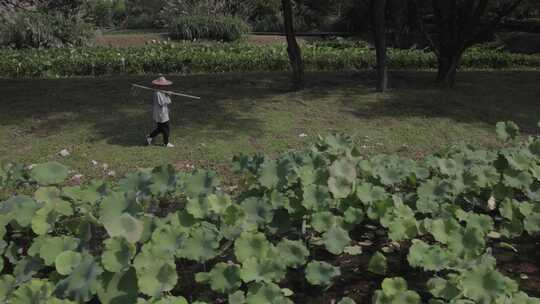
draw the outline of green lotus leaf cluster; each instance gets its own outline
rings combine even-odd
[[[375,252],[377,253],[373,254],[369,261],[368,268],[369,271],[377,274],[382,275],[386,274],[388,267],[388,265],[386,257],[380,252]]]
[[[519,127],[513,122],[498,122],[496,126],[496,131],[498,138],[504,141],[510,140],[514,140],[519,134]]]
[[[383,280],[382,285],[382,289],[376,291],[373,300],[373,304],[420,304],[421,300],[420,296],[414,291],[408,290],[407,283],[403,278],[398,277],[396,278],[387,278]]]
[[[320,261],[311,261],[307,266],[305,271],[305,275],[308,282],[313,285],[317,285],[328,286],[332,284],[332,280],[337,277],[341,274],[339,267],[334,266],[326,262]]]
[[[164,260],[155,255],[152,254],[151,250],[145,250],[137,255],[133,263],[137,275],[138,289],[142,293],[152,297],[158,297],[161,293],[169,291],[173,289],[177,282],[178,278],[174,261],[170,259]]]
[[[415,304],[424,301],[431,304],[500,303],[537,304],[540,300],[520,291],[519,282],[505,275],[493,252],[504,252],[512,258],[526,253],[512,241],[516,238],[537,238],[540,233],[540,138],[533,136],[520,142],[519,129],[512,123],[500,123],[496,131],[505,144],[495,150],[482,150],[469,145],[455,145],[418,161],[391,155],[365,156],[354,147],[352,138],[342,134],[319,137],[312,147],[304,151],[289,151],[272,158],[261,155],[234,157],[233,166],[238,177],[227,181],[241,181],[234,194],[226,193],[215,172],[197,169],[190,172],[178,172],[170,165],[138,170],[116,181],[96,180],[77,186],[64,186],[69,170],[61,164],[52,162],[31,167],[17,164],[0,165],[0,187],[14,194],[0,201],[0,303],[12,304],[33,303],[56,304],[89,303],[119,304],[208,303],[227,301],[232,304],[291,303],[304,300],[306,285],[315,298],[330,290],[338,304],[350,304],[367,300],[339,294],[343,290],[332,286],[363,275],[382,280],[381,288],[375,292],[371,303],[392,303]],[[394,267],[399,262],[415,268],[419,282],[409,284],[402,278],[386,277],[401,270]],[[348,264],[352,260],[366,262]]]
[[[241,286],[242,282],[241,279],[240,266],[233,264],[227,264],[222,262],[215,265],[211,271],[207,273],[197,273],[196,278],[197,282],[202,283],[209,283],[212,289],[217,292],[226,293],[237,290]]]
[[[328,187],[334,198],[339,199],[348,197],[352,193],[356,183],[357,172],[356,165],[356,161],[344,158],[335,161],[329,168],[330,176],[328,180]]]
[[[82,302],[89,301],[96,293],[99,286],[99,280],[103,271],[97,260],[92,255],[85,253],[81,257],[77,264],[72,265],[68,276],[65,278],[59,281],[55,288],[54,294],[58,297],[72,300],[78,302]]]
[[[112,273],[117,273],[122,271],[128,269],[135,254],[136,249],[134,245],[122,238],[113,238],[104,241],[105,248],[102,257],[102,262],[104,269]]]
[[[30,172],[30,177],[34,180],[41,185],[57,185],[61,184],[65,181],[69,174],[69,169],[65,166],[57,162],[49,162],[47,163],[39,164],[32,168]]]

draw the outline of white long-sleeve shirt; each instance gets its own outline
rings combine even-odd
[[[159,91],[156,91],[154,95],[153,102],[153,118],[156,122],[161,123],[163,123],[169,121],[169,112],[168,105],[171,104],[171,100],[169,96]]]

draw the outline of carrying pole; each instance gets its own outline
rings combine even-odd
[[[194,99],[201,99],[200,97],[191,95],[173,92],[172,91],[160,90],[144,86],[136,84],[132,84],[133,87],[135,87],[147,90],[155,91],[159,91],[167,94],[176,96],[189,98]]]

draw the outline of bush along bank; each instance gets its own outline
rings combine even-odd
[[[199,45],[185,42],[177,44],[157,45],[134,48],[70,48],[17,50],[0,49],[0,77],[51,77],[92,76],[122,74],[167,73],[178,73],[182,74],[257,71],[285,71],[290,66],[285,46],[264,47],[247,45],[243,43]],[[307,45],[302,49],[306,68],[314,71],[356,70],[371,69],[375,64],[375,52],[367,48],[337,48]],[[540,55],[511,54],[499,51],[473,49],[464,55],[460,69],[527,69],[540,67]],[[436,58],[434,54],[420,50],[409,50],[389,49],[389,69],[436,69]]]
[[[168,26],[171,38],[179,40],[196,40],[205,39],[221,41],[235,41],[240,39],[249,32],[250,28],[248,24],[238,17],[226,16],[180,16],[175,19]]]

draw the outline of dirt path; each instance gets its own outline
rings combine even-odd
[[[94,45],[102,47],[123,47],[142,46],[153,41],[163,41],[168,40],[167,34],[155,33],[149,33],[147,34],[105,34],[103,35],[97,34],[94,40]]]

